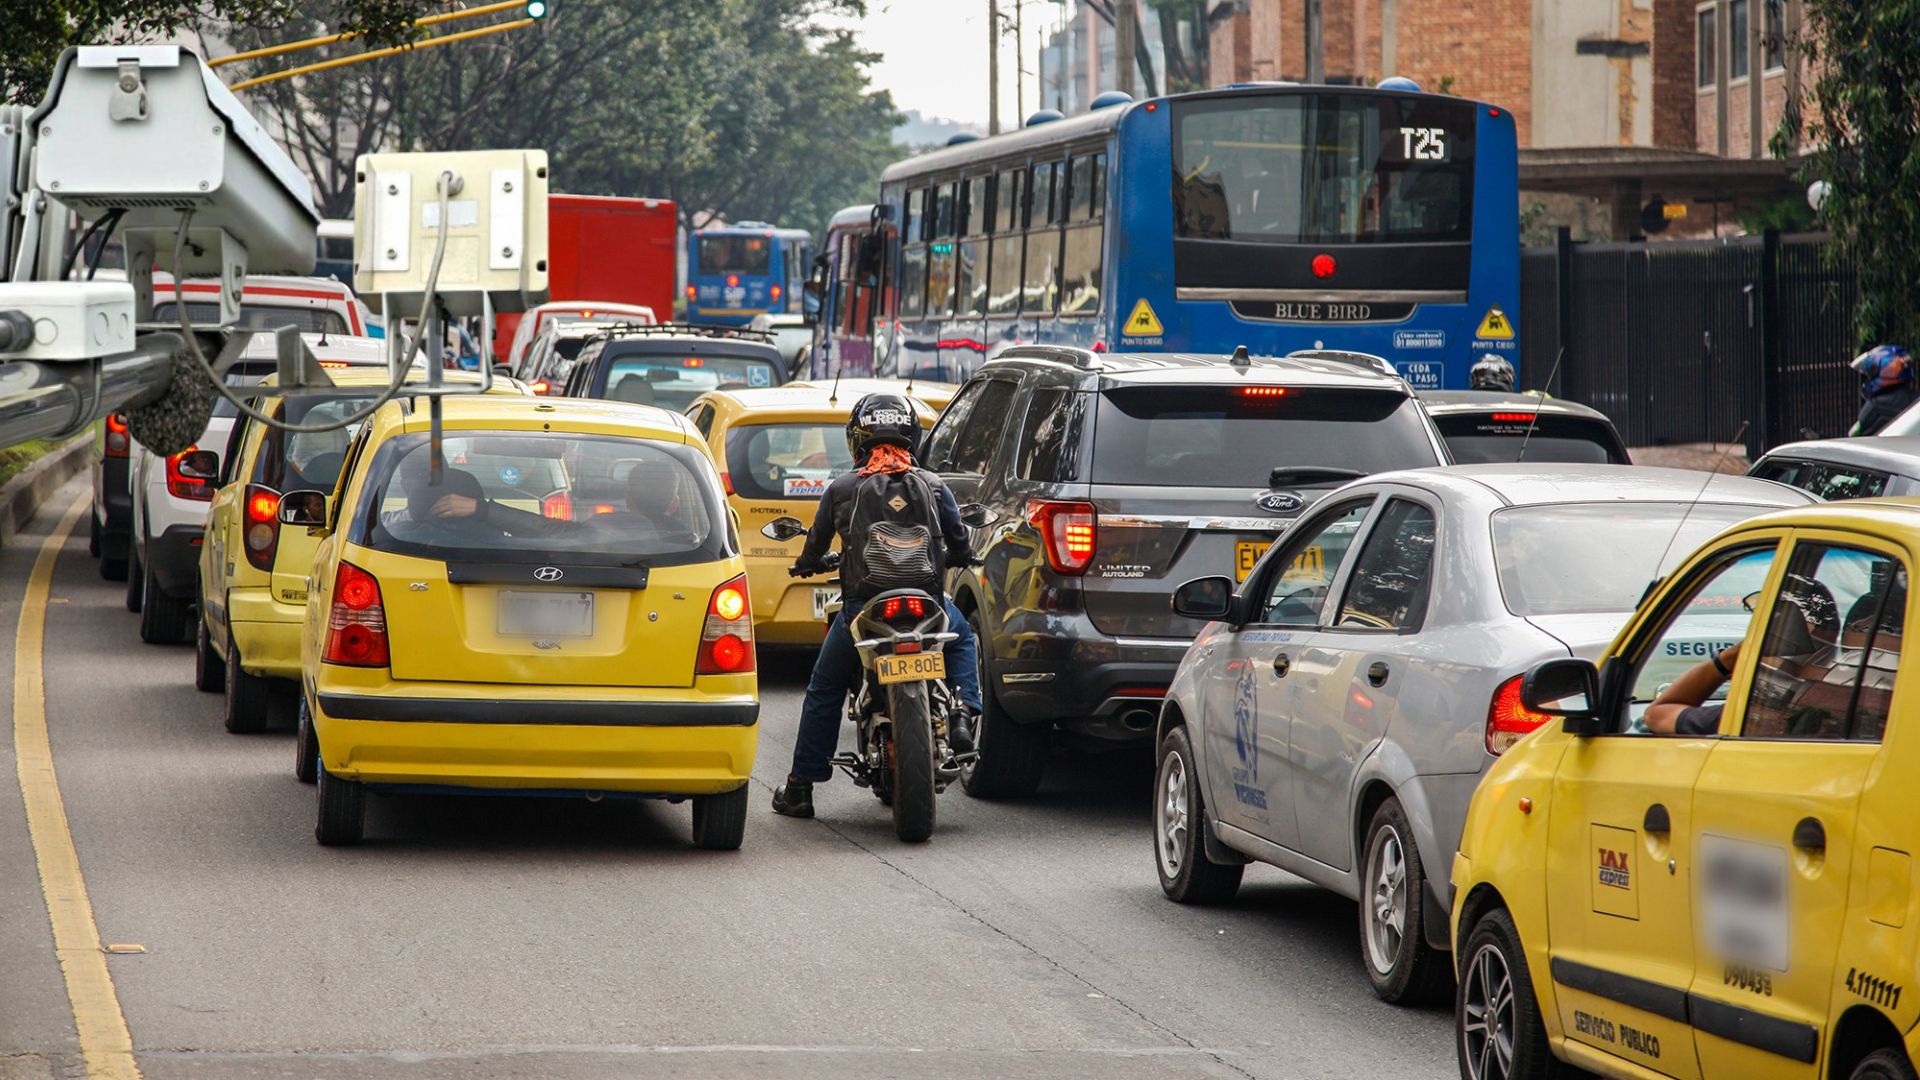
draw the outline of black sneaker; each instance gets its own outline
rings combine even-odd
[[[948,746],[956,754],[970,753],[975,750],[974,727],[975,716],[967,707],[961,706],[950,713],[948,720]]]
[[[772,799],[772,810],[778,814],[798,818],[814,818],[814,807],[812,797],[812,783],[795,779],[790,776],[784,784],[775,790]]]

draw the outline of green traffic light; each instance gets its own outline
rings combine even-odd
[[[537,20],[542,19],[548,14],[549,6],[547,0],[527,0],[525,7],[526,17]]]

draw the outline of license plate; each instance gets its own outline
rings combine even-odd
[[[546,638],[555,637],[588,637],[594,633],[594,592],[502,590],[499,594],[497,628],[502,636]]]
[[[841,590],[837,588],[825,587],[815,587],[812,591],[812,610],[813,618],[817,621],[824,621],[828,619],[830,606],[839,603],[841,599]]]
[[[1268,541],[1238,541],[1236,545],[1236,562],[1235,571],[1236,581],[1244,582],[1260,558],[1272,544]]]
[[[876,672],[879,684],[887,684],[914,681],[926,681],[945,678],[944,653],[939,652],[882,656],[876,657]]]

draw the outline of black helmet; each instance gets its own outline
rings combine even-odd
[[[895,445],[905,448],[911,453],[916,451],[920,432],[919,418],[912,404],[905,396],[891,393],[870,393],[855,404],[846,427],[848,445],[856,463],[863,463],[873,448],[879,445]]]
[[[1491,353],[1481,355],[1470,369],[1470,388],[1476,390],[1489,390],[1511,392],[1515,389],[1515,372],[1513,366],[1503,358]]]

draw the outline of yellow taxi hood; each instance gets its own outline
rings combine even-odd
[[[585,434],[600,434],[686,444],[697,440],[697,433],[685,416],[657,407],[597,399],[488,397],[451,397],[443,399],[443,425],[445,429],[537,430],[556,429]],[[424,408],[411,409],[402,426],[406,432],[427,431],[430,413]]]

